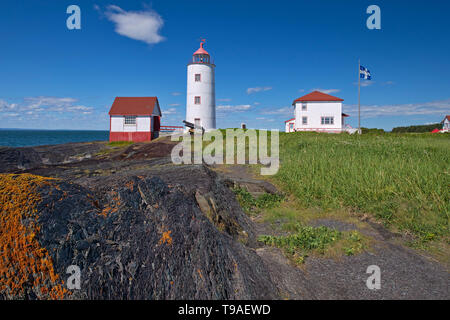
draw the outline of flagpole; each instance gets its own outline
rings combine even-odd
[[[361,134],[360,117],[360,59],[358,59],[358,134]]]

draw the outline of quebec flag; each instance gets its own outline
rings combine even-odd
[[[360,66],[360,78],[367,80],[371,80],[371,75],[370,71],[366,68],[362,66]]]

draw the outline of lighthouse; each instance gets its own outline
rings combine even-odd
[[[196,125],[196,127],[202,127],[206,130],[211,130],[216,128],[215,95],[215,66],[212,62],[209,54],[203,47],[205,40],[201,40],[200,47],[193,55],[192,60],[187,67],[187,92],[186,115],[186,121],[190,122]]]

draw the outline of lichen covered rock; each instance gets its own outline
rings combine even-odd
[[[277,292],[264,265],[254,250],[245,244],[251,245],[253,234],[251,223],[237,204],[232,193],[214,175],[204,168],[197,168],[198,173],[209,179],[208,193],[199,188],[195,191],[175,182],[164,181],[158,176],[128,175],[109,177],[88,186],[30,175],[2,175],[0,192],[2,209],[1,221],[13,221],[2,225],[1,234],[2,239],[9,234],[8,247],[2,244],[2,259],[5,255],[9,260],[2,260],[0,297],[4,299],[18,298],[29,299],[200,299],[265,299],[276,298]],[[70,275],[65,272],[70,265],[79,266],[81,273],[81,288],[77,290],[66,290],[65,281]],[[31,256],[36,257],[22,265],[20,260],[13,260],[14,256]],[[14,195],[19,187],[18,181],[28,181],[20,196]],[[19,246],[14,246],[14,236],[24,242]],[[11,227],[17,228],[19,233],[11,235]],[[29,271],[18,274],[18,266]],[[10,284],[17,279],[24,279],[15,284]],[[246,234],[246,241],[242,241],[242,234]],[[9,189],[5,185],[16,186]],[[35,256],[35,250],[41,254]]]

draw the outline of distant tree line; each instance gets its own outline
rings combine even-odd
[[[443,124],[439,123],[434,123],[436,124],[423,125],[419,125],[400,127],[396,127],[392,129],[392,133],[396,133],[415,132],[416,133],[430,132],[435,129],[441,129]]]
[[[374,128],[369,128],[361,127],[361,133],[364,134],[368,133],[381,134],[385,133],[384,129]]]

